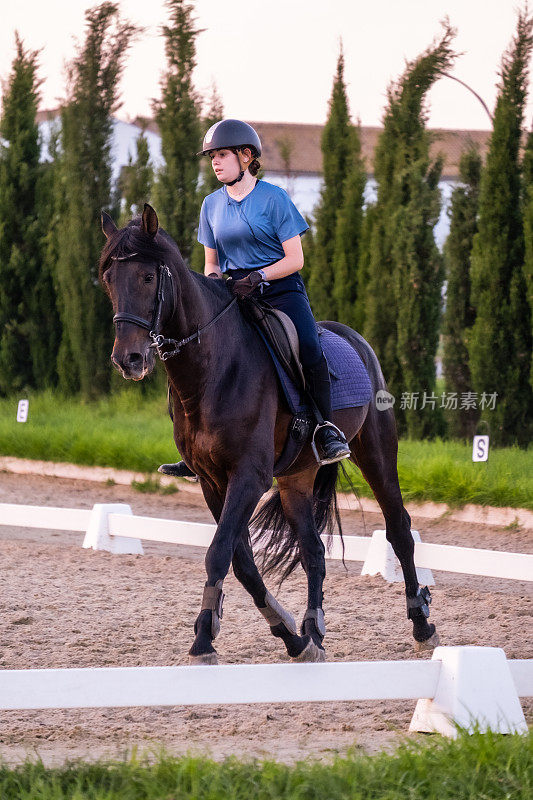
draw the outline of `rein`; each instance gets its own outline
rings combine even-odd
[[[149,331],[149,335],[152,340],[150,347],[156,348],[159,358],[163,362],[180,353],[182,347],[194,340],[200,343],[202,334],[218,321],[235,303],[237,298],[233,298],[228,305],[207,324],[186,338],[179,340],[164,337],[161,332],[161,319],[165,295],[165,284],[168,285],[170,296],[173,295],[173,284],[172,273],[166,264],[160,262],[157,275],[157,289],[151,321],[126,312],[119,312],[113,316],[113,323],[122,322],[129,322]],[[116,261],[125,261],[133,259],[138,253],[132,253],[125,256],[110,258]],[[175,349],[165,351],[161,350],[165,346],[170,346]]]

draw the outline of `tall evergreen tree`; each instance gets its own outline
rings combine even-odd
[[[529,132],[526,149],[524,154],[523,167],[523,186],[524,220],[525,258],[524,269],[530,317],[532,325],[531,336],[533,342],[533,132]],[[530,368],[530,383],[533,388],[533,350],[532,348]]]
[[[161,99],[154,102],[155,115],[161,136],[162,153],[165,163],[159,173],[155,189],[157,208],[163,226],[176,241],[185,260],[189,261],[194,243],[194,235],[198,223],[199,205],[198,185],[200,165],[197,155],[201,139],[200,100],[193,86],[192,74],[196,64],[196,38],[200,31],[196,29],[193,16],[194,6],[185,0],[167,0],[166,5],[170,13],[170,23],[163,28],[167,66],[167,70],[163,79]]]
[[[36,294],[40,295],[50,283],[42,269],[41,231],[39,216],[39,184],[42,173],[40,162],[40,142],[36,116],[39,97],[38,52],[26,50],[20,37],[15,34],[16,53],[2,99],[3,110],[0,122],[0,392],[4,394],[35,385],[42,378],[41,363],[47,354],[39,351],[40,324],[44,325],[42,342],[46,340],[48,331],[47,308],[42,309],[35,304]]]
[[[129,155],[128,164],[123,167],[119,180],[119,188],[122,206],[119,221],[120,227],[124,226],[134,216],[141,213],[145,202],[151,202],[154,179],[154,169],[150,159],[149,145],[144,130],[141,130],[135,142],[136,151],[135,158]]]
[[[485,407],[481,416],[489,423],[493,441],[501,445],[518,444],[527,446],[533,432],[533,395],[529,377],[531,354],[531,320],[524,273],[524,237],[521,202],[521,166],[519,157],[524,110],[527,92],[530,59],[533,48],[533,19],[526,10],[519,12],[516,35],[502,59],[501,76],[486,164],[481,176],[478,232],[475,237],[472,258],[472,296],[476,314],[469,345],[470,364],[474,386],[479,396],[497,393],[498,397],[494,408]]]
[[[224,118],[224,107],[222,99],[215,84],[212,85],[207,112],[203,117],[201,123],[202,133],[206,133],[212,125]],[[201,195],[202,198],[222,187],[214,172],[209,158],[203,158],[201,161],[202,174]]]
[[[83,396],[91,397],[107,390],[110,376],[109,360],[112,332],[109,303],[97,281],[97,264],[102,245],[100,214],[102,208],[109,207],[111,195],[111,162],[112,114],[118,106],[118,83],[122,73],[128,48],[137,28],[120,18],[117,3],[105,2],[86,11],[86,39],[68,69],[68,102],[62,110],[62,151],[57,203],[61,216],[58,222],[56,275],[63,329],[63,336],[58,365],[60,381],[65,390],[80,390]]]
[[[201,128],[203,133],[207,132],[211,126],[222,119],[224,114],[223,103],[215,84],[213,84],[206,115],[201,119]],[[220,188],[222,184],[217,178],[212,168],[210,159],[206,157],[200,159],[201,178],[201,182],[199,190],[199,202],[201,202],[205,196]],[[204,247],[197,240],[195,234],[190,259],[190,264],[191,268],[198,272],[203,273],[205,264]],[[200,146],[200,140],[197,145]]]
[[[333,259],[333,298],[335,305],[335,319],[353,327],[357,324],[356,304],[358,297],[358,266],[360,255],[360,243],[362,230],[364,193],[366,182],[366,171],[361,154],[360,132],[355,127],[352,132],[350,154],[344,181],[342,204],[338,211],[336,223]]]
[[[438,341],[443,265],[432,234],[440,211],[440,194],[438,186],[442,165],[441,159],[431,162],[429,154],[430,136],[426,128],[427,111],[425,105],[426,94],[442,72],[450,68],[455,58],[451,45],[455,33],[446,21],[442,38],[407,66],[399,81],[389,88],[383,131],[377,145],[374,163],[378,192],[370,241],[369,274],[366,296],[365,333],[380,359],[390,390],[400,402],[396,406],[399,428],[414,437],[429,436],[442,426],[438,406],[432,398],[435,381],[435,355]],[[406,400],[402,409],[402,395]]]
[[[467,339],[475,318],[471,300],[470,274],[473,239],[477,229],[477,215],[479,199],[479,187],[482,163],[477,147],[472,146],[463,153],[460,160],[459,175],[460,182],[452,192],[449,214],[450,218],[450,229],[444,250],[447,282],[446,297],[446,308],[443,320],[443,368],[445,379],[446,392],[456,393],[459,401],[465,394],[473,391],[468,358]],[[476,407],[458,402],[457,409],[452,409],[448,417],[448,429],[452,436],[461,438],[472,437],[480,413]]]
[[[370,247],[373,228],[376,215],[376,208],[375,203],[371,202],[363,210],[361,225],[361,232],[359,244],[359,254],[357,266],[357,293],[353,315],[353,327],[358,331],[362,332],[365,328],[366,310],[369,276],[371,247]]]
[[[333,293],[335,279],[334,264],[337,219],[339,210],[344,205],[344,184],[346,176],[353,163],[354,151],[358,141],[350,118],[344,78],[344,55],[341,46],[329,107],[328,118],[322,133],[321,146],[323,157],[323,186],[319,203],[315,213],[316,226],[312,251],[308,271],[309,276],[308,289],[315,316],[320,319],[336,319],[336,305]],[[338,257],[342,260],[340,249]]]
[[[56,258],[50,259],[49,240],[56,228],[54,196],[59,162],[59,145],[60,131],[59,126],[52,124],[48,138],[46,158],[41,165],[41,174],[37,189],[37,204],[41,239],[40,240],[41,266],[32,297],[33,308],[34,332],[32,340],[33,367],[35,386],[41,389],[55,387],[58,381],[57,364],[62,335],[61,322],[57,302],[57,293],[54,279]]]

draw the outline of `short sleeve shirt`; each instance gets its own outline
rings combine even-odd
[[[285,257],[282,243],[298,235],[302,235],[309,227],[286,192],[281,188],[259,179],[251,192],[239,201],[231,198],[225,185],[206,197],[202,204],[197,238],[200,243],[217,251],[218,262],[222,272],[238,268],[260,269]]]

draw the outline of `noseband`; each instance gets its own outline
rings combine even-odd
[[[237,301],[235,296],[229,303],[218,315],[202,328],[198,328],[192,335],[181,340],[164,337],[161,332],[162,325],[161,320],[163,308],[167,292],[170,297],[174,296],[174,285],[171,271],[167,265],[161,262],[158,266],[157,275],[157,287],[151,321],[127,312],[119,312],[113,316],[113,323],[128,322],[149,331],[149,335],[152,340],[150,347],[155,347],[160,358],[163,362],[180,353],[182,347],[195,339],[199,344],[201,334],[214,324]],[[137,253],[133,253],[118,257],[110,257],[115,261],[126,261],[134,259]],[[162,351],[164,346],[172,346],[172,350]]]

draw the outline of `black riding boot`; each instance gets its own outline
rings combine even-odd
[[[334,463],[350,456],[350,450],[344,434],[335,427],[331,421],[332,415],[330,378],[326,359],[323,354],[320,360],[314,367],[305,367],[305,374],[308,390],[324,420],[325,426],[319,428],[315,436],[315,443],[321,464]]]
[[[197,475],[188,467],[184,460],[174,463],[160,465],[157,472],[167,475],[186,478],[197,482]]]

